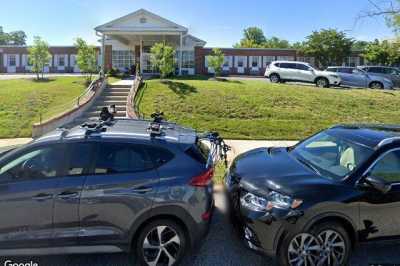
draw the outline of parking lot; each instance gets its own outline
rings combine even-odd
[[[209,233],[201,244],[200,248],[191,252],[184,260],[182,265],[187,266],[210,266],[225,265],[246,266],[250,265],[255,266],[261,265],[268,266],[272,266],[276,265],[272,259],[258,255],[244,247],[235,234],[226,217],[225,199],[222,193],[215,193],[216,205],[216,210]],[[16,263],[27,263],[31,262],[35,263],[39,266],[89,266],[93,265],[100,266],[125,266],[132,265],[129,260],[128,256],[124,254],[96,254],[92,255],[47,256],[39,257],[0,258],[0,262],[2,266],[6,260],[10,260]],[[366,265],[374,263],[392,265],[400,263],[400,248],[398,245],[382,244],[377,245],[370,245],[357,248],[351,260],[351,265],[358,266]]]

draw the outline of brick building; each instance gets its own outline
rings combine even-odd
[[[157,42],[165,42],[174,47],[176,51],[176,73],[185,75],[202,74],[213,74],[213,69],[208,66],[207,58],[213,49],[205,47],[206,42],[189,34],[187,28],[143,9],[99,26],[95,28],[97,34],[100,38],[98,65],[106,70],[113,68],[117,68],[123,71],[133,65],[140,64],[142,73],[153,73],[157,72],[152,66],[150,60],[150,48]],[[269,49],[247,48],[222,48],[225,55],[225,61],[223,65],[224,74],[247,75],[262,75],[267,65],[272,61],[278,60],[303,61],[314,65],[314,58],[301,56],[295,49]],[[27,47],[13,46],[0,46],[0,73],[27,73],[31,71],[29,63]],[[76,64],[76,49],[72,46],[54,46],[49,48],[52,56],[44,72],[58,73],[57,72],[65,73],[81,72]],[[359,53],[355,52],[351,57],[346,58],[344,65],[353,66],[361,65],[365,63]]]

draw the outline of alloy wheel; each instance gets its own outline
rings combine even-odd
[[[374,89],[382,89],[382,85],[380,83],[376,82],[375,82],[371,84],[371,88]]]
[[[327,85],[327,81],[325,79],[321,78],[322,79],[317,80],[317,86],[323,88],[325,88]]]
[[[345,242],[343,238],[340,234],[333,230],[326,230],[319,233],[318,238],[321,246],[320,261],[318,265],[325,265],[329,266],[342,265],[345,258],[346,252],[346,246]]]
[[[312,235],[307,233],[302,233],[297,235],[293,238],[289,244],[288,251],[288,259],[289,265],[294,266],[317,266],[320,260],[320,252],[321,248],[318,239]]]
[[[271,75],[270,79],[272,83],[278,83],[279,81],[279,77],[276,75]]]
[[[162,266],[166,265],[171,266],[176,262],[181,246],[181,240],[179,236],[176,231],[172,228],[168,226],[157,226],[151,230],[146,236],[143,243],[143,251],[145,262],[150,266]]]

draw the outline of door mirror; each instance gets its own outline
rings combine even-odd
[[[375,176],[368,175],[365,179],[365,184],[385,194],[391,190],[391,184],[386,182],[383,178]]]

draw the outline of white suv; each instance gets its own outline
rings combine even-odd
[[[269,78],[272,83],[275,83],[287,81],[297,81],[302,82],[315,83],[319,87],[323,87],[325,88],[331,86],[339,86],[341,82],[341,79],[335,72],[321,71],[316,70],[308,64],[303,62],[287,61],[273,61],[267,68],[265,73],[265,77]]]

